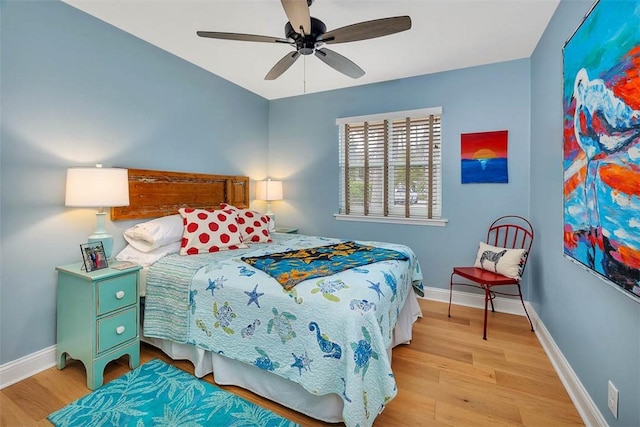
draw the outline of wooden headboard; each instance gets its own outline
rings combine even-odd
[[[179,208],[187,207],[198,208],[219,208],[221,202],[228,203],[240,208],[249,208],[249,177],[243,176],[219,175],[136,169],[128,169],[130,201],[130,206],[111,208],[111,220],[154,218],[169,215],[176,214]]]

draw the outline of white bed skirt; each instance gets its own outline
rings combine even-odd
[[[267,371],[188,344],[180,344],[165,340],[143,337],[142,340],[159,348],[174,360],[188,360],[193,363],[196,376],[202,377],[212,372],[215,383],[221,385],[232,385],[242,387],[270,400],[316,419],[331,423],[342,422],[343,401],[339,395],[333,393],[322,396],[318,396],[311,393],[298,384]],[[406,302],[401,311],[394,330],[392,344],[388,351],[390,361],[392,346],[409,343],[412,338],[412,325],[422,314],[415,292],[410,292]]]

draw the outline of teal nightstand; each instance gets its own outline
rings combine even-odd
[[[275,230],[275,232],[282,233],[295,234],[298,232],[298,228],[282,227],[276,227]]]
[[[57,337],[56,356],[58,369],[65,368],[67,356],[82,361],[87,373],[87,387],[93,390],[102,386],[104,369],[107,363],[124,355],[129,354],[129,365],[132,370],[139,365],[140,352],[139,335],[139,319],[140,315],[139,302],[139,265],[125,270],[117,270],[109,268],[87,272],[81,270],[81,263],[56,267],[58,274],[57,305]]]

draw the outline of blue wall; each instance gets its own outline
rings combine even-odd
[[[95,210],[64,208],[65,169],[74,166],[91,166],[98,162],[112,166],[245,175],[261,180],[267,174],[268,101],[65,4],[57,1],[11,1],[1,3],[1,150],[1,193],[0,226],[2,265],[1,272],[0,365],[55,344],[56,278],[54,266],[81,260],[79,246],[95,228]],[[130,223],[108,224],[108,229],[116,238],[116,250],[124,245],[121,233]]]
[[[427,286],[447,288],[452,265],[466,265],[475,259],[479,241],[486,238],[486,228],[495,217],[509,213],[528,216],[530,88],[529,59],[472,68],[271,101],[269,127],[269,172],[272,177],[284,180],[285,200],[271,204],[280,224],[296,226],[304,233],[403,243],[411,246],[420,259]],[[449,220],[447,227],[441,227],[338,221],[332,215],[338,212],[338,155],[336,118],[438,106],[442,106],[443,198],[443,217]],[[460,133],[502,130],[509,130],[509,184],[461,184]]]
[[[613,287],[600,280],[563,257],[562,191],[563,187],[562,164],[562,47],[576,29],[591,6],[591,1],[566,1],[561,2],[555,14],[531,59],[532,94],[531,115],[531,214],[539,237],[536,244],[544,249],[538,251],[529,271],[535,277],[535,285],[531,287],[530,299],[540,317],[610,426],[640,426],[640,304]],[[607,407],[607,380],[613,381],[619,391],[619,418],[614,420]]]

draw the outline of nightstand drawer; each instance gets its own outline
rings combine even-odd
[[[97,308],[97,314],[100,315],[136,303],[138,296],[136,293],[137,288],[136,283],[137,274],[130,274],[103,281],[97,282]]]
[[[109,349],[134,338],[137,336],[137,311],[135,306],[122,313],[104,318],[97,321],[97,328],[98,332],[97,343],[97,352],[99,353]]]
[[[133,369],[139,365],[140,357],[139,294],[138,296],[140,266],[135,266],[125,271],[109,268],[86,272],[82,262],[56,267],[58,273],[57,294],[57,322],[56,329],[57,335],[56,356],[58,369],[64,369],[68,358],[75,358],[85,365],[88,389],[94,390],[102,386],[105,366],[111,361],[125,355],[129,355],[129,367]]]

